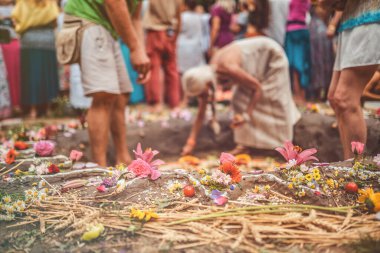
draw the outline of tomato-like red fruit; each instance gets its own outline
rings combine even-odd
[[[346,192],[351,193],[357,193],[358,191],[358,187],[356,183],[354,182],[350,182],[346,184],[345,187]]]
[[[186,197],[193,197],[195,194],[195,190],[193,186],[189,185],[188,185],[184,187],[183,192]]]

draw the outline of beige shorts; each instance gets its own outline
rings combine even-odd
[[[103,27],[99,25],[94,25],[89,27],[84,31],[81,48],[81,59],[82,83],[85,95],[89,95],[98,92],[104,92],[114,94],[120,94],[129,93],[133,91],[132,85],[129,77],[118,41],[113,38],[110,33]]]

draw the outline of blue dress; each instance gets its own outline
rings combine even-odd
[[[133,88],[133,92],[131,93],[129,103],[131,104],[135,104],[140,103],[145,101],[144,89],[143,86],[137,83],[138,75],[138,74],[133,68],[130,59],[130,51],[126,45],[120,40],[120,43],[123,56],[125,64],[127,68],[128,74],[130,78]]]

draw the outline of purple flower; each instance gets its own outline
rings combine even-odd
[[[214,200],[220,197],[221,197],[222,193],[218,190],[213,190],[210,196],[212,200],[213,199]]]

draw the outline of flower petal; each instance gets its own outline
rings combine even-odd
[[[214,203],[219,206],[225,205],[228,201],[228,198],[224,197],[225,196],[221,196],[216,199],[214,199]]]
[[[153,180],[157,180],[161,175],[160,171],[153,169],[151,171],[151,179]]]

